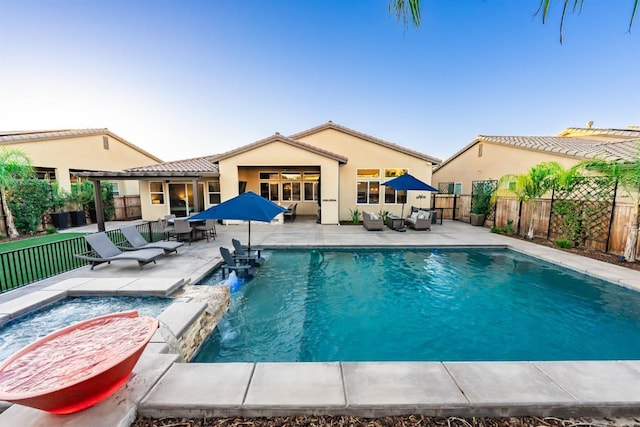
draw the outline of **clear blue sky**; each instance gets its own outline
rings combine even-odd
[[[554,135],[569,126],[582,127],[590,119],[599,127],[623,127],[640,123],[640,15],[631,33],[627,31],[633,0],[587,0],[581,15],[567,15],[564,45],[559,44],[560,1],[553,1],[550,20],[545,25],[534,15],[539,0],[422,0],[423,24],[419,29],[405,27],[388,13],[387,0],[275,0],[211,1],[119,0],[0,0],[0,131],[104,127],[167,161],[223,152],[279,132],[286,135],[331,121],[445,160],[479,135]]]

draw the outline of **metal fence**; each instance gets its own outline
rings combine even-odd
[[[87,261],[77,259],[72,255],[87,252],[91,250],[83,236],[11,251],[0,253],[0,293],[4,292],[87,265]],[[162,240],[163,236],[161,224],[157,221],[137,225],[137,229],[150,242]],[[105,232],[115,244],[121,246],[126,246],[126,240],[119,229]]]

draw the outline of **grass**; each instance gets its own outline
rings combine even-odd
[[[18,249],[40,245],[52,242],[64,240],[85,235],[87,233],[81,233],[72,232],[68,233],[59,233],[46,235],[20,239],[18,240],[12,240],[0,243],[0,253],[9,252]]]

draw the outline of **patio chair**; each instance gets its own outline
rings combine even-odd
[[[384,223],[382,219],[378,216],[374,214],[365,211],[363,214],[363,224],[364,228],[370,231],[375,230],[384,230]]]
[[[410,216],[405,219],[405,224],[409,227],[415,230],[424,230],[431,231],[432,216],[432,212],[421,210],[415,211],[417,212],[412,212]]]
[[[202,233],[202,235],[206,237],[208,242],[210,237],[216,238],[217,234],[216,229],[216,220],[212,219],[207,219],[203,225],[196,225],[193,227],[194,231]]]
[[[234,247],[234,252],[233,257],[242,260],[248,260],[250,264],[259,266],[264,263],[265,259],[260,256],[260,252],[256,250],[257,251],[251,251],[254,253],[250,253],[245,250],[240,241],[236,239],[232,239],[232,243]]]
[[[176,239],[182,241],[188,239],[190,246],[193,239],[193,229],[191,225],[188,220],[184,219],[174,219],[174,225],[175,229]]]
[[[288,206],[286,211],[283,214],[283,220],[285,221],[288,219],[293,222],[295,219],[296,215],[297,203]]]
[[[222,266],[223,270],[223,278],[224,276],[224,272],[230,273],[231,271],[235,271],[238,276],[245,275],[246,277],[251,276],[255,274],[256,267],[244,261],[234,258],[230,251],[224,247],[220,247],[220,253],[222,257],[224,262]]]
[[[167,241],[153,242],[149,243],[142,235],[135,226],[122,227],[120,231],[127,241],[131,246],[130,248],[126,247],[120,247],[124,250],[150,249],[148,248],[162,249],[165,255],[175,252],[177,253],[178,248],[185,244],[181,242],[171,242]]]
[[[165,216],[165,219],[159,219],[161,226],[163,234],[163,239],[168,240],[170,240],[172,234],[175,238],[175,227],[173,224],[169,223],[169,218],[168,220]]]
[[[122,251],[114,244],[104,232],[101,232],[83,236],[94,251],[80,254],[74,254],[74,257],[87,261],[91,263],[91,271],[97,265],[104,263],[110,264],[111,261],[124,260],[136,260],[140,268],[151,262],[156,263],[156,259],[164,253],[162,249],[143,249],[131,251]]]

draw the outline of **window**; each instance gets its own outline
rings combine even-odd
[[[385,186],[384,204],[397,204],[406,202],[406,190],[397,191],[392,188],[388,186]],[[403,168],[386,168],[385,171],[385,181],[395,178],[408,173],[408,170]]]
[[[299,171],[289,172],[291,171],[282,171],[280,175],[282,180],[281,184],[282,192],[281,191],[282,196],[281,201],[301,201],[301,185],[302,173]]]
[[[208,185],[209,204],[211,205],[215,205],[220,203],[221,201],[220,190],[220,182],[218,181],[208,181],[207,185]]]
[[[108,150],[109,150],[109,140],[107,136],[103,136],[103,149]]]
[[[261,196],[269,200],[274,201],[279,201],[279,184],[276,182],[261,182],[260,185],[260,190]]]
[[[112,192],[114,196],[118,196],[120,195],[119,188],[119,183],[111,182],[107,184],[111,187]]]
[[[483,151],[483,145],[484,144],[480,143],[478,145],[478,155],[476,156],[481,157],[482,157]]]
[[[150,181],[149,184],[149,191],[152,204],[156,205],[160,204],[164,204],[164,187],[162,182],[158,182]]]
[[[379,192],[380,188],[380,169],[357,169],[357,204],[379,204],[380,198]]]
[[[318,172],[303,172],[304,197],[304,201],[318,201],[318,186],[320,175]]]
[[[460,182],[446,182],[442,183],[439,183],[438,186],[439,192],[442,194],[462,194],[462,183]]]
[[[55,181],[56,179],[56,173],[54,168],[34,167],[33,169],[38,179],[45,179],[51,181]]]

